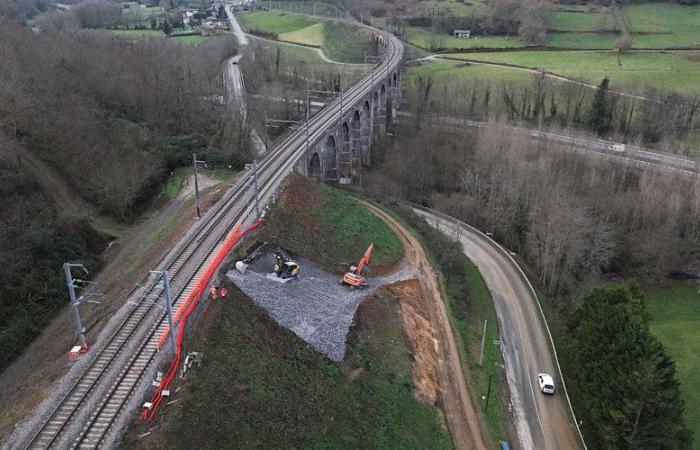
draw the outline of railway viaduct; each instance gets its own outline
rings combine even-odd
[[[386,134],[387,126],[391,123],[394,109],[400,98],[401,69],[397,67],[381,78],[377,78],[372,84],[372,89],[364,94],[362,98],[352,103],[343,104],[342,98],[338,105],[340,113],[338,120],[329,126],[324,134],[314,141],[309,140],[305,153],[295,166],[295,170],[309,177],[331,184],[351,184],[359,181],[361,169],[371,164],[371,146],[377,139]],[[384,50],[385,45],[384,36],[377,34],[375,38],[379,48]]]

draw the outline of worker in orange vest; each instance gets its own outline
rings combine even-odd
[[[227,291],[226,287],[224,285],[223,288],[222,286],[219,292],[222,298],[226,297]]]
[[[217,288],[215,285],[212,285],[210,289],[210,295],[212,300],[216,299],[218,297]]]

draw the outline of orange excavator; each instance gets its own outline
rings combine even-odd
[[[369,265],[370,260],[373,249],[373,243],[371,243],[362,257],[357,266],[352,265],[349,272],[345,273],[342,279],[342,284],[346,284],[354,288],[361,287],[366,285],[366,278],[362,274],[363,269],[365,265]]]

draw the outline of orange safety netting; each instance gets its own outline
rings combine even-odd
[[[144,407],[140,416],[141,420],[152,420],[163,398],[162,393],[169,385],[177,372],[181,358],[181,349],[185,326],[189,316],[195,308],[204,293],[207,286],[225,257],[242,237],[262,224],[261,219],[242,230],[240,223],[233,229],[225,239],[214,259],[206,268],[202,276],[198,279],[194,289],[182,303],[175,314],[173,320],[177,328],[175,356],[168,372],[163,378],[151,398],[151,409]],[[170,331],[167,326],[156,345],[161,349]]]

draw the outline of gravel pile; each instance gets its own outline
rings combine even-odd
[[[266,255],[255,261],[244,274],[232,269],[226,276],[258,305],[267,311],[276,322],[292,331],[318,351],[337,362],[344,358],[346,347],[346,337],[356,310],[362,299],[370,294],[380,286],[411,278],[415,275],[405,269],[384,277],[368,277],[369,287],[354,290],[339,284],[340,277],[322,270],[304,258],[296,258],[300,268],[300,275],[298,279],[283,283],[269,279],[266,271],[272,272],[271,258]]]

